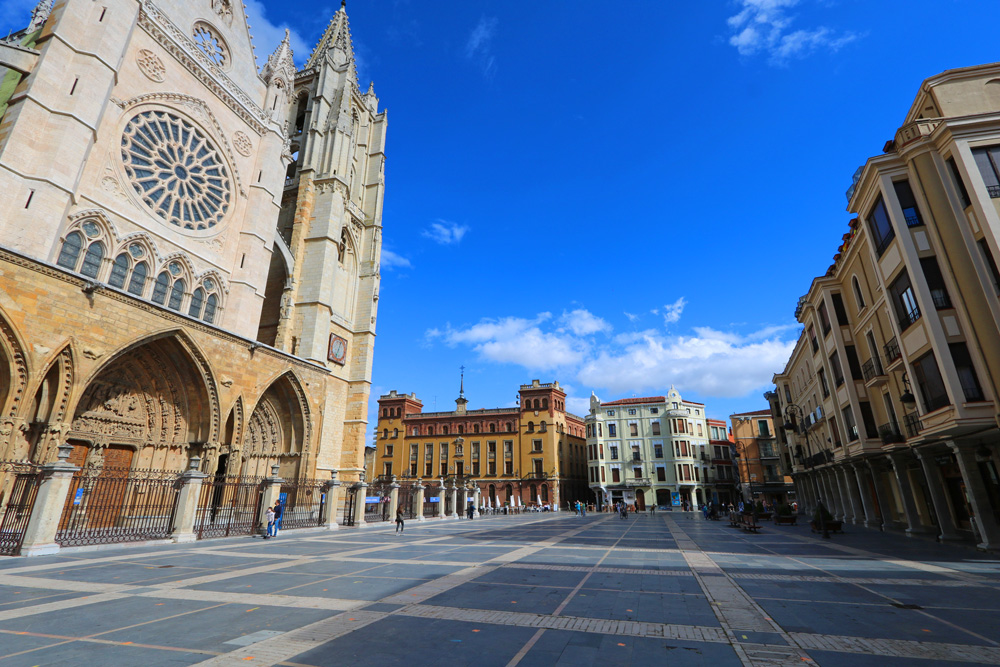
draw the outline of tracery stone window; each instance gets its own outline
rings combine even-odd
[[[144,292],[149,270],[148,265],[144,259],[147,252],[140,243],[133,243],[128,246],[127,250],[122,252],[115,258],[108,281],[111,286],[121,289],[125,289],[130,293],[141,297]]]
[[[86,221],[80,227],[67,235],[57,259],[57,265],[91,278],[96,279],[100,270],[105,251],[105,247],[101,239],[103,235],[100,226],[92,221]]]
[[[214,227],[223,219],[231,204],[232,188],[230,176],[220,153],[208,136],[183,118],[169,112],[149,110],[136,115],[126,124],[121,141],[121,154],[124,166],[136,194],[157,216],[169,223],[188,230],[204,230]]]
[[[215,280],[211,278],[207,278],[193,291],[188,311],[189,316],[200,319],[210,324],[214,322],[219,303],[218,286]]]
[[[174,310],[180,310],[184,292],[185,282],[181,277],[182,271],[180,264],[173,261],[167,268],[158,275],[153,287],[152,301],[160,305],[164,305]]]
[[[207,24],[200,22],[195,24],[192,34],[195,43],[201,51],[205,53],[213,63],[220,67],[226,67],[229,60],[228,49],[220,36]]]

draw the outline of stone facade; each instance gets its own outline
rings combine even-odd
[[[892,141],[857,171],[847,193],[848,211],[855,215],[829,269],[814,281],[794,312],[805,328],[784,370],[774,376],[776,390],[767,394],[774,415],[783,419],[800,502],[810,512],[821,502],[839,519],[950,540],[967,540],[988,549],[1000,549],[1000,479],[998,475],[998,392],[1000,388],[1000,277],[995,259],[1000,251],[1000,71],[996,64],[948,71],[926,80]]]
[[[275,462],[284,478],[326,477],[337,469],[345,481],[358,478],[363,462],[378,290],[386,115],[372,90],[358,87],[346,11],[339,9],[304,68],[297,71],[287,37],[258,72],[243,6],[228,0],[104,1],[41,2],[27,27],[0,45],[0,278],[0,460],[53,461],[58,443],[74,444],[72,463],[183,471],[197,455],[206,474],[267,475]]]
[[[455,411],[426,413],[422,411],[422,402],[413,394],[400,394],[394,391],[380,397],[374,475],[384,478],[395,476],[407,479],[458,481],[460,486],[472,484],[479,488],[484,504],[489,500],[492,507],[519,504],[524,506],[541,505],[566,509],[570,503],[586,500],[584,436],[584,420],[566,411],[564,393],[557,382],[545,383],[533,380],[531,384],[520,385],[518,407],[468,410],[464,392],[460,392]]]

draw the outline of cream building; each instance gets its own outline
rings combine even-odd
[[[1000,371],[1000,278],[995,259],[1000,249],[1000,69],[996,64],[948,71],[924,81],[895,138],[858,170],[848,191],[848,211],[857,215],[825,274],[815,279],[794,313],[805,328],[785,369],[775,376],[776,392],[768,395],[775,412],[783,418],[800,498],[809,512],[820,499],[840,518],[876,527],[928,534],[943,540],[967,540],[989,549],[1000,548],[1000,481],[997,474]]]
[[[312,477],[336,469],[355,479],[362,466],[378,292],[386,117],[372,88],[359,89],[346,11],[338,10],[303,69],[296,69],[287,38],[258,70],[242,3],[225,0],[68,0],[39,3],[26,28],[0,43],[0,435],[0,460],[51,461],[57,444],[69,440],[74,464],[182,470],[194,455],[208,474],[265,475],[277,463],[284,478]]]
[[[704,404],[684,400],[672,386],[666,396],[621,399],[603,403],[593,393],[590,400],[590,411],[585,421],[589,467],[588,475],[589,485],[597,504],[603,506],[621,501],[630,504],[635,503],[640,511],[651,505],[681,507],[686,502],[691,508],[713,500],[711,472],[713,453],[709,448],[709,431]]]

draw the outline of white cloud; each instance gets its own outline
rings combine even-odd
[[[577,309],[569,312],[564,312],[560,320],[561,324],[575,335],[579,336],[583,336],[599,332],[611,332],[612,326],[604,319],[594,315],[585,309]]]
[[[626,311],[622,313],[628,318],[630,322],[635,322],[639,319],[639,315],[631,313],[630,313]]]
[[[470,345],[483,359],[503,363],[513,363],[531,370],[546,370],[575,365],[582,362],[587,349],[587,344],[571,335],[555,332],[543,332],[540,325],[552,319],[551,313],[541,313],[533,319],[510,317],[494,320],[484,320],[465,329],[453,329],[449,324],[444,331],[433,329],[426,332],[429,339],[441,339],[451,346],[461,344]]]
[[[684,308],[687,303],[685,297],[680,297],[672,304],[668,304],[663,307],[664,311],[663,316],[666,324],[671,324],[679,321],[683,312]]]
[[[498,18],[482,16],[471,32],[465,46],[465,54],[466,58],[475,62],[479,65],[484,75],[488,77],[492,75],[496,67],[496,59],[492,47],[492,42],[498,23]]]
[[[432,223],[430,227],[422,231],[422,236],[429,238],[441,245],[450,245],[459,243],[464,236],[469,230],[468,226],[462,225],[444,220],[439,220],[436,222]]]
[[[274,24],[267,18],[265,6],[261,0],[243,0],[253,42],[256,60],[259,68],[266,62],[268,57],[277,47],[284,38],[285,30],[289,30],[290,36],[290,45],[293,51],[296,61],[299,66],[306,60],[311,52],[311,46],[304,40],[300,34],[287,23]]]
[[[381,261],[380,265],[383,269],[406,268],[412,268],[412,265],[409,259],[389,250],[382,248],[381,253]]]
[[[763,52],[769,54],[772,64],[783,64],[793,58],[803,57],[815,51],[822,49],[834,52],[860,37],[852,31],[839,34],[824,26],[806,30],[790,30],[794,18],[787,11],[799,4],[799,0],[740,0],[741,12],[728,18],[727,22],[732,33],[728,41],[741,55],[750,56]]]

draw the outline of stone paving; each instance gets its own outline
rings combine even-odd
[[[673,665],[1000,665],[1000,559],[968,549],[848,526],[847,533],[824,541],[803,526],[765,526],[760,534],[747,534],[722,522],[704,521],[700,515],[677,512],[620,519],[613,515],[534,514],[473,520],[409,522],[403,535],[395,536],[390,525],[327,532],[286,531],[275,541],[247,538],[66,553],[51,557],[0,560],[0,667],[23,665],[286,665],[290,667],[366,664],[409,666],[434,663],[483,666],[668,664]]]

